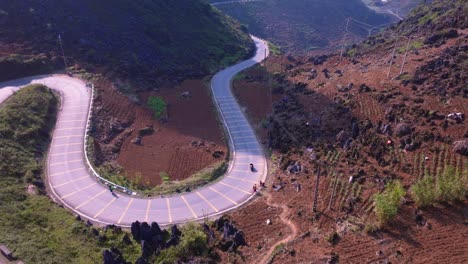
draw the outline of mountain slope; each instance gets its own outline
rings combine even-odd
[[[273,176],[268,179],[266,185],[281,190],[271,191],[268,187],[265,203],[285,206],[290,212],[283,223],[272,219],[277,231],[288,227],[288,223],[295,225],[299,235],[277,247],[270,263],[463,263],[468,251],[466,220],[468,185],[468,134],[466,120],[468,105],[468,64],[468,3],[464,1],[433,0],[430,4],[418,6],[405,20],[357,45],[344,49],[344,58],[337,52],[326,56],[294,58],[271,57],[265,62],[266,68],[251,69],[234,82],[234,90],[240,91],[240,102],[247,114],[252,112],[266,146],[271,147]],[[254,262],[277,243],[295,232],[285,231],[272,238],[270,226],[262,224],[252,225],[253,219],[265,219],[263,215],[250,204],[233,215],[240,229],[249,234],[246,238],[247,244],[256,246],[242,248],[241,253],[245,263]],[[378,198],[389,189],[391,181],[400,181],[406,190],[404,201],[395,211],[395,217],[382,228],[382,205]],[[428,195],[429,205],[423,207],[421,203],[421,190],[435,196]],[[254,232],[246,232],[252,226],[256,227]],[[313,207],[315,200],[317,204],[315,213]],[[450,181],[450,188],[444,184]]]
[[[181,76],[187,77],[203,75],[212,72],[220,66],[228,64],[245,57],[252,51],[253,45],[248,35],[235,23],[202,1],[184,0],[170,2],[161,0],[141,1],[118,0],[114,1],[95,1],[91,0],[75,1],[70,0],[62,1],[57,0],[39,1],[26,0],[12,1],[0,0],[0,52],[27,54],[46,53],[55,65],[64,65],[58,57],[61,53],[58,38],[59,33],[63,41],[63,45],[66,56],[73,62],[88,63],[110,69],[121,77],[138,75],[149,76],[153,78]]]
[[[217,5],[216,7],[237,19],[242,23],[247,25],[252,33],[269,40],[280,46],[287,51],[296,53],[320,48],[324,48],[340,40],[344,33],[346,20],[349,16],[369,24],[376,25],[387,23],[395,19],[388,15],[378,14],[371,10],[360,0],[345,0],[333,1],[311,0],[292,0],[288,1],[274,0],[264,0],[266,1]],[[356,28],[356,33],[362,37],[366,36],[367,32],[360,32],[360,28]]]

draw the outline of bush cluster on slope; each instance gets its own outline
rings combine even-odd
[[[383,193],[375,195],[374,199],[375,207],[374,211],[375,211],[378,221],[379,226],[384,226],[388,223],[392,221],[397,215],[399,207],[401,203],[401,199],[405,196],[406,192],[400,182],[390,182],[387,186]]]

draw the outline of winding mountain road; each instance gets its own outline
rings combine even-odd
[[[233,95],[230,87],[232,78],[239,72],[260,62],[268,55],[268,46],[263,40],[253,37],[258,50],[254,57],[221,71],[214,76],[211,83],[213,98],[225,126],[230,145],[232,159],[227,172],[219,181],[193,191],[168,197],[146,198],[110,192],[108,187],[100,182],[91,170],[85,154],[84,146],[89,115],[92,104],[92,90],[81,80],[62,75],[36,76],[0,83],[0,103],[8,98],[15,91],[27,85],[36,83],[43,84],[61,93],[62,102],[47,159],[47,181],[51,197],[77,214],[96,223],[117,225],[127,227],[134,221],[155,221],[162,225],[167,225],[202,219],[211,216],[215,216],[240,206],[253,197],[252,185],[266,179],[267,167],[265,156],[253,130]],[[257,171],[252,173],[249,168],[249,163],[253,163]]]

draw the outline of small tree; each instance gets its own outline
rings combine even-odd
[[[159,175],[161,179],[162,183],[170,182],[170,178],[168,174],[165,172],[160,172]]]
[[[399,181],[395,181],[397,182],[392,182],[388,184],[384,192],[375,195],[374,200],[375,207],[374,210],[377,216],[378,220],[378,224],[381,228],[387,224],[395,218],[398,212],[398,209],[402,199],[406,193],[402,185]]]
[[[435,181],[433,177],[427,175],[421,179],[418,180],[411,188],[411,193],[413,198],[415,202],[418,207],[424,207],[429,206],[435,203],[436,201],[435,185]]]
[[[167,115],[167,104],[161,97],[151,96],[150,96],[147,103],[149,107],[150,107],[154,114],[155,118],[159,119]]]
[[[199,223],[190,222],[192,223],[188,223],[182,227],[182,235],[179,246],[181,255],[186,257],[195,256],[207,256],[208,252],[207,236],[201,227]]]
[[[200,257],[207,256],[209,252],[209,249],[207,241],[207,236],[203,230],[200,224],[194,222],[190,222],[185,225],[181,228],[182,234],[179,244],[175,246],[162,250],[156,259],[155,263],[173,263],[186,262],[190,259],[196,257]]]
[[[449,202],[463,200],[467,194],[467,171],[461,172],[456,172],[453,167],[447,167],[442,175],[438,179],[435,190],[438,201],[443,202]]]

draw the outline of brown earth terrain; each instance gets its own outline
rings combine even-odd
[[[235,94],[259,132],[266,149],[272,151],[267,187],[261,196],[271,196],[271,199],[259,198],[254,203],[283,212],[289,211],[277,224],[282,236],[275,235],[264,222],[271,217],[259,212],[254,205],[248,205],[229,215],[236,218],[240,230],[248,229],[254,218],[257,223],[256,235],[247,234],[248,246],[241,248],[237,259],[230,255],[230,263],[251,263],[266,260],[277,263],[463,263],[468,256],[467,201],[440,204],[422,209],[416,207],[409,190],[412,184],[426,175],[439,177],[445,169],[451,167],[458,171],[467,173],[468,157],[454,151],[453,142],[468,138],[468,130],[464,120],[455,120],[447,117],[449,113],[460,112],[467,115],[466,73],[467,29],[458,29],[456,34],[435,44],[428,40],[438,34],[421,33],[410,38],[402,38],[397,42],[391,37],[378,46],[364,44],[347,49],[341,61],[339,54],[311,58],[269,57],[265,67],[255,67],[246,71],[233,83]],[[376,219],[373,196],[383,190],[386,183],[394,179],[400,180],[408,192],[395,220],[380,230],[375,227]],[[265,236],[269,237],[268,250],[254,248],[265,241]],[[312,210],[316,185],[318,192],[316,212]],[[274,187],[283,186],[277,192]],[[293,229],[297,235],[291,237]]]
[[[161,183],[160,173],[163,172],[169,175],[171,181],[182,180],[203,169],[224,160],[227,150],[208,89],[208,86],[204,80],[188,80],[175,87],[162,88],[155,92],[147,92],[132,96],[126,96],[120,93],[108,81],[100,80],[96,86],[98,93],[96,104],[96,115],[99,120],[95,135],[98,164],[113,168],[132,179],[138,176],[144,183],[153,186]],[[154,118],[151,111],[144,105],[150,95],[162,97],[168,105],[168,115],[167,122],[161,122]],[[216,150],[223,153],[220,158],[212,155]],[[184,92],[189,92],[190,96],[186,98],[180,95]],[[135,143],[137,137],[141,138],[141,143]],[[133,103],[129,98],[133,99]]]

